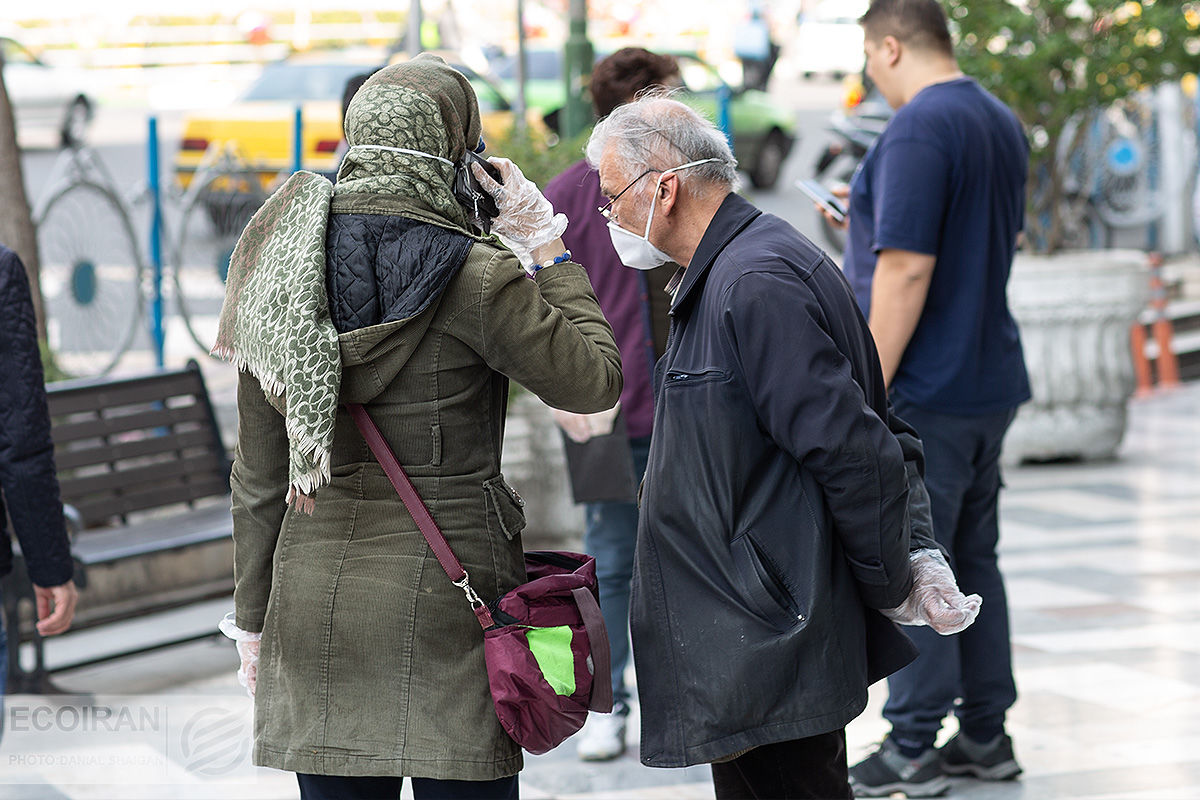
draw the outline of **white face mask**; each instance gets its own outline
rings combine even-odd
[[[673,172],[711,162],[721,162],[719,158],[710,158],[687,163],[664,171],[657,178],[644,234],[640,236],[620,226],[610,219],[607,224],[613,246],[619,258],[624,265],[639,270],[648,270],[653,269],[671,260],[670,256],[652,244],[648,239],[657,199],[657,191],[664,177]]]
[[[349,148],[348,152],[367,150],[374,150],[387,151],[405,154],[438,161],[453,166],[454,162],[444,158],[431,154],[419,151],[409,149],[379,145],[354,145]]]
[[[607,224],[612,244],[620,260],[625,266],[640,270],[651,270],[671,260],[669,256],[651,243],[643,236],[639,236],[621,227],[610,220]]]

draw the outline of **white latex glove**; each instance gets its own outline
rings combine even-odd
[[[236,642],[236,646],[241,662],[237,675],[240,684],[244,687],[251,698],[255,696],[258,663],[261,641],[261,632],[251,632],[238,628],[234,620],[234,612],[230,612],[219,622],[219,628],[224,635]]]
[[[982,598],[978,595],[964,596],[958,588],[954,574],[940,551],[933,549],[923,549],[910,553],[913,576],[913,585],[908,597],[902,605],[896,608],[881,610],[884,615],[897,623],[914,626],[927,625],[940,634],[947,635],[960,632],[970,626],[976,618],[982,604]]]
[[[540,246],[557,240],[567,228],[568,220],[564,214],[555,214],[553,207],[534,183],[525,177],[517,165],[507,159],[491,156],[489,160],[501,173],[504,184],[499,184],[477,164],[470,165],[483,189],[495,199],[500,215],[492,222],[492,231],[517,255],[523,266],[529,269],[533,264],[532,252]]]
[[[608,410],[591,414],[580,414],[551,408],[553,420],[560,426],[570,439],[578,443],[584,443],[594,437],[606,435],[612,432],[619,409],[619,404]]]

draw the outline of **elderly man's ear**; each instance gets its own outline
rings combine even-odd
[[[674,173],[668,173],[659,184],[658,189],[659,194],[658,201],[658,205],[667,213],[671,212],[678,199],[680,187],[678,176]]]

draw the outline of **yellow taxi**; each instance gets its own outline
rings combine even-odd
[[[269,191],[278,178],[290,174],[294,161],[293,149],[296,108],[301,109],[302,168],[332,176],[337,167],[342,136],[341,99],[346,83],[355,76],[373,72],[380,64],[307,59],[283,61],[267,65],[239,102],[222,109],[194,113],[186,116],[174,166],[177,181],[186,189],[198,169],[213,162],[220,154],[226,154],[256,175],[264,191]],[[470,79],[479,101],[485,139],[501,139],[512,129],[514,120],[510,103],[490,80],[464,65],[453,64]],[[533,128],[546,135],[545,126],[535,114],[530,117]]]
[[[302,116],[302,167],[317,172],[329,172],[336,168],[336,153],[342,137],[341,116],[341,96],[347,81],[357,75],[372,72],[375,67],[369,64],[338,61],[283,62],[268,64],[238,102],[227,107],[189,114],[185,119],[180,143],[174,164],[177,179],[186,189],[197,169],[212,161],[215,154],[226,153],[256,173],[266,191],[278,175],[292,168],[295,115],[298,107]]]

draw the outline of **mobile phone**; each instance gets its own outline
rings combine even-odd
[[[479,163],[486,173],[498,183],[503,183],[502,177],[499,169],[488,160],[481,155],[471,151],[467,151],[466,157],[469,162]]]
[[[844,221],[847,212],[841,201],[828,189],[817,181],[810,179],[796,181],[795,185],[832,216],[838,222]]]
[[[473,173],[470,167],[472,163],[479,163],[486,173],[499,183],[503,182],[499,170],[482,156],[470,151],[466,151],[462,160],[456,167],[454,193],[459,202],[468,213],[473,224],[480,228],[485,234],[489,232],[492,220],[499,215],[495,200],[482,186]]]

